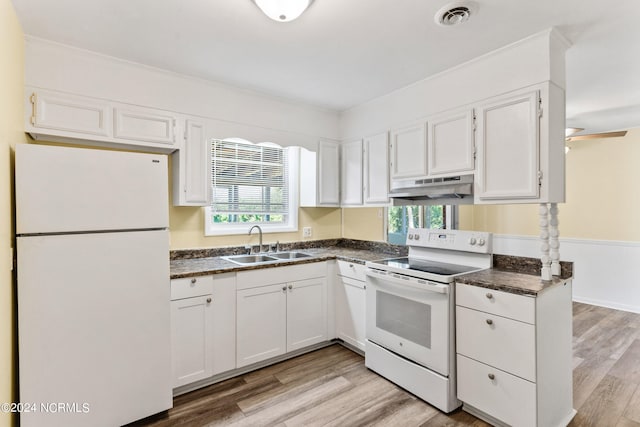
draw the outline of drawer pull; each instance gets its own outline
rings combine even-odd
[[[491,319],[486,319],[486,323],[489,325],[492,325],[493,324],[493,320]]]
[[[349,264],[349,268],[353,268],[354,266],[354,264]]]
[[[210,297],[206,299],[207,304],[208,303],[211,303],[212,301],[212,297],[211,299]]]
[[[495,379],[495,375],[491,373],[490,374],[489,372],[488,377],[490,380],[494,380]]]
[[[490,299],[494,298],[493,297],[492,293],[486,293],[486,298]]]
[[[192,278],[191,281],[192,284],[195,284],[197,280],[196,278]]]

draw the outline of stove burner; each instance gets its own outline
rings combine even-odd
[[[443,276],[448,276],[465,273],[477,270],[479,269],[477,267],[473,267],[455,264],[451,264],[424,260],[414,259],[406,257],[402,258],[398,258],[376,261],[377,264],[381,264],[397,268],[420,271]]]

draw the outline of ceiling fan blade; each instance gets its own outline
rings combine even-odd
[[[617,131],[615,132],[610,132],[590,134],[581,135],[568,137],[566,139],[567,142],[571,141],[575,141],[593,139],[607,138],[618,137],[622,137],[626,135],[628,131]]]

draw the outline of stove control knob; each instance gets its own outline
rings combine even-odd
[[[485,240],[483,239],[478,239],[478,245],[480,246],[484,246],[485,242]]]
[[[416,241],[420,239],[420,235],[419,234],[416,234],[415,233],[414,238]]]
[[[468,243],[473,246],[474,245],[476,244],[476,238],[472,237],[470,239],[469,237]]]
[[[408,234],[408,238],[409,240],[413,240],[413,235],[412,234]]]

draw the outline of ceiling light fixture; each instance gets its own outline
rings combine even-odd
[[[287,22],[295,20],[297,18],[309,7],[313,0],[253,0],[256,5],[270,18],[279,22]]]

